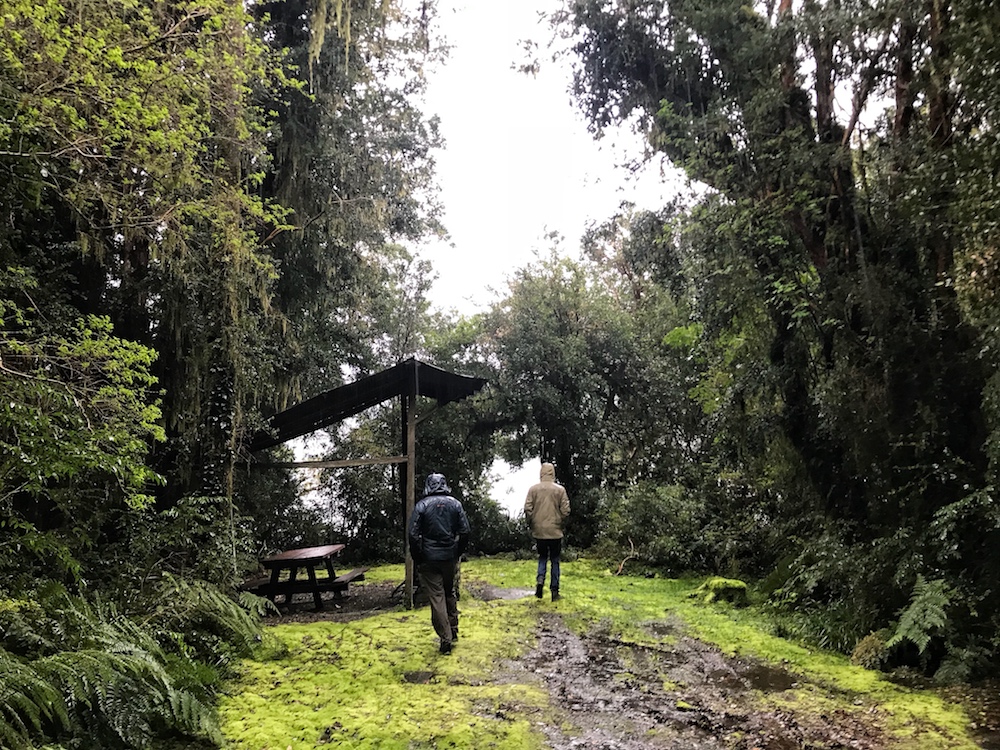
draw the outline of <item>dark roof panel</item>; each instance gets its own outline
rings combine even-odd
[[[255,451],[271,447],[338,422],[394,397],[402,395],[418,395],[433,398],[441,405],[466,398],[481,389],[488,382],[482,378],[459,375],[411,358],[388,369],[318,395],[274,415],[268,421],[268,429],[257,434],[251,443],[250,450]]]

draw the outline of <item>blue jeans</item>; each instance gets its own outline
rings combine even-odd
[[[538,564],[536,584],[544,585],[547,569],[547,564],[551,560],[551,576],[550,589],[558,592],[560,584],[560,567],[561,539],[536,539],[538,555]]]

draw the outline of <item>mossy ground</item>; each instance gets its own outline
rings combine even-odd
[[[280,647],[273,657],[244,663],[240,681],[232,686],[220,707],[225,734],[235,749],[280,750],[334,746],[356,748],[533,748],[547,745],[536,723],[545,716],[549,698],[537,681],[512,682],[512,673],[502,666],[533,648],[538,617],[555,614],[580,636],[597,631],[620,642],[655,647],[676,639],[679,631],[716,646],[725,654],[767,661],[797,676],[795,689],[747,694],[757,707],[815,715],[849,712],[878,725],[890,747],[911,750],[978,747],[967,734],[968,719],[963,710],[933,692],[908,689],[889,682],[881,674],[851,665],[845,657],[806,648],[769,634],[766,622],[750,609],[737,609],[725,604],[705,605],[687,597],[703,581],[619,577],[585,560],[563,563],[562,601],[533,598],[482,600],[469,594],[485,584],[500,589],[534,589],[534,562],[475,559],[463,565],[460,640],[453,654],[440,656],[426,607],[411,611],[398,607],[352,622],[325,621],[276,625],[269,630]],[[368,583],[402,580],[403,570],[399,565],[375,568],[365,577]]]

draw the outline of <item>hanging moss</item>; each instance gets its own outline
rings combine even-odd
[[[308,49],[308,59],[310,75],[310,89],[312,89],[312,73],[314,63],[319,60],[324,45],[326,41],[326,32],[330,25],[330,15],[333,17],[333,28],[343,42],[344,48],[344,63],[345,69],[349,67],[350,47],[352,42],[351,23],[351,3],[343,0],[317,0],[314,10],[310,30],[311,34]]]

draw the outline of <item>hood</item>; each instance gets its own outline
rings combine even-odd
[[[555,468],[553,464],[547,462],[541,464],[540,475],[540,480],[543,482],[555,482]]]
[[[444,475],[437,473],[432,473],[427,476],[424,487],[424,495],[441,494],[450,494],[451,490],[448,486]]]

